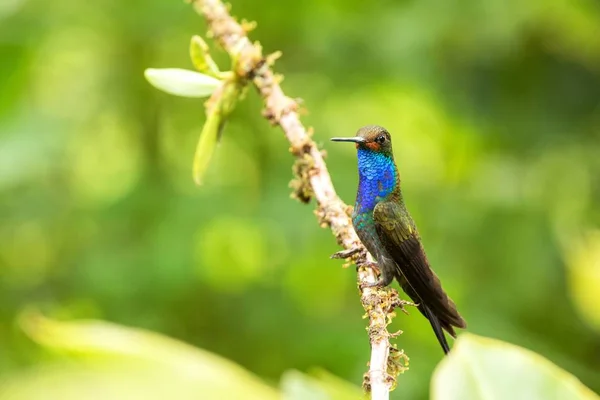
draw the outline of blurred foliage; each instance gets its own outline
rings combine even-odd
[[[0,398],[13,400],[102,398],[121,399],[233,399],[340,400],[364,398],[361,388],[344,381],[319,368],[307,374],[292,369],[284,373],[278,388],[267,384],[237,365],[220,357],[158,334],[99,321],[61,322],[47,319],[30,310],[20,318],[24,330],[38,343],[58,355],[53,363],[17,374],[1,381]],[[599,398],[575,378],[534,353],[506,343],[465,333],[460,336],[454,349],[440,364],[434,375],[432,383],[432,398],[437,400],[502,399],[538,399],[593,400]]]
[[[202,20],[183,1],[59,1],[50,7],[38,0],[5,0],[0,5],[0,257],[0,377],[14,376],[50,363],[53,358],[26,339],[15,323],[18,313],[32,304],[55,318],[97,318],[158,332],[231,359],[269,382],[277,382],[285,371],[320,367],[348,381],[360,383],[369,351],[352,269],[345,270],[327,257],[337,249],[330,232],[319,228],[310,208],[288,199],[292,159],[283,136],[260,117],[261,104],[255,93],[237,107],[200,188],[194,185],[188,172],[205,115],[201,99],[176,98],[156,91],[142,78],[145,68],[192,68],[188,52],[190,36],[206,32]],[[357,181],[354,149],[328,145],[328,137],[350,135],[363,125],[375,122],[391,130],[407,203],[420,229],[431,263],[468,322],[470,332],[511,342],[538,352],[599,392],[600,348],[597,308],[600,298],[597,230],[600,224],[600,34],[600,4],[591,0],[471,1],[328,1],[284,2],[259,0],[233,2],[233,13],[259,23],[252,35],[268,51],[284,51],[275,68],[286,75],[282,86],[288,95],[302,97],[309,112],[303,119],[327,151],[330,171],[341,198],[353,203]],[[411,358],[411,368],[402,378],[396,396],[414,399],[428,398],[430,376],[442,354],[426,320],[417,314],[397,317],[394,327],[405,332],[397,341]],[[212,54],[219,65],[230,65],[225,53]]]
[[[30,312],[22,318],[25,329],[32,338],[49,349],[61,354],[60,360],[43,367],[39,367],[4,380],[0,386],[0,399],[56,399],[163,399],[167,398],[186,399],[259,399],[264,400],[285,398],[291,400],[314,399],[338,399],[361,398],[361,389],[322,371],[307,375],[297,371],[288,371],[283,379],[281,391],[264,383],[258,378],[237,365],[220,357],[157,334],[137,329],[127,328],[99,321],[63,322],[49,320]]]
[[[587,320],[599,333],[600,331],[600,313],[598,289],[600,286],[600,230],[596,230],[585,232],[578,237],[563,237],[564,255],[567,268],[567,282],[569,286],[572,299],[577,306],[583,318]]]
[[[174,398],[181,399],[214,398],[279,399],[278,392],[235,364],[219,357],[157,334],[97,321],[86,321],[75,323],[56,322],[33,314],[24,317],[23,325],[29,335],[42,345],[50,349],[75,356],[70,362],[52,364],[48,367],[31,371],[12,381],[5,382],[0,390],[0,399],[24,399],[51,398],[55,399],[106,398],[123,399]]]
[[[525,349],[496,340],[484,338],[465,333],[459,337],[450,356],[444,359],[437,368],[432,381],[432,398],[438,400],[452,400],[507,399],[522,400],[537,399],[596,400],[600,398],[592,392],[573,376],[558,368],[546,359]]]

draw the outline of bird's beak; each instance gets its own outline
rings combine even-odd
[[[335,138],[331,138],[331,141],[341,142],[345,142],[364,143],[365,141],[365,139],[357,136],[358,137],[351,137],[341,138],[337,137]]]

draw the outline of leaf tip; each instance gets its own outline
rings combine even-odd
[[[149,68],[144,71],[145,77],[152,86],[164,92],[174,95],[184,97],[206,97],[211,95],[221,83],[220,80],[212,76],[189,70],[174,68],[165,68],[163,69]]]

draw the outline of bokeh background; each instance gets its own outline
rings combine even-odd
[[[142,78],[145,67],[191,67],[188,52],[190,36],[207,31],[202,19],[183,1],[61,0],[50,5],[38,0],[2,0],[0,10],[0,377],[7,378],[55,359],[27,337],[17,322],[20,314],[31,307],[60,320],[99,319],[158,332],[231,359],[270,382],[277,382],[284,371],[319,366],[357,385],[362,379],[369,351],[353,270],[328,257],[338,249],[329,231],[318,227],[313,208],[289,199],[292,159],[283,135],[260,117],[261,101],[252,90],[235,111],[201,188],[193,184],[190,164],[204,118],[202,100],[171,97],[153,88]],[[284,51],[275,68],[286,76],[282,86],[288,95],[303,98],[307,111],[303,119],[327,153],[327,162],[339,195],[353,204],[357,181],[354,146],[329,143],[328,137],[352,135],[362,125],[377,123],[391,131],[408,206],[419,227],[431,262],[468,323],[470,332],[511,342],[537,351],[600,392],[600,104],[600,3],[591,0],[469,1],[317,1],[233,0],[233,14],[259,23],[252,35],[268,51]],[[405,332],[397,341],[410,357],[410,371],[401,377],[401,398],[427,399],[430,376],[443,354],[425,319],[415,312],[397,317],[393,327]],[[225,70],[229,62],[223,51],[215,50],[217,60]]]

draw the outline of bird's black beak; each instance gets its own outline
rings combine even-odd
[[[341,142],[345,142],[364,143],[365,141],[365,139],[357,136],[358,137],[351,137],[341,138],[337,137],[335,138],[331,138],[331,141]]]

